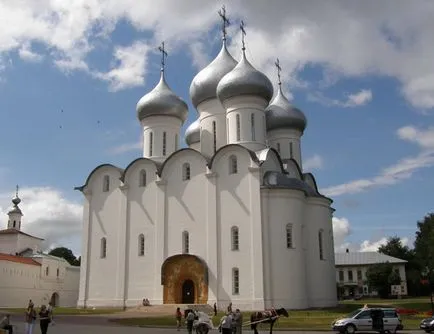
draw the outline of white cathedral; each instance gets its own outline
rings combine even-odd
[[[186,129],[185,138],[188,148],[180,148],[180,130],[188,115],[188,105],[172,91],[166,81],[164,70],[165,51],[163,43],[161,79],[155,88],[137,102],[137,116],[143,128],[143,156],[133,161],[124,169],[108,164],[99,165],[90,173],[83,186],[75,188],[84,193],[83,240],[79,300],[78,307],[134,307],[147,298],[151,304],[216,304],[222,308],[230,304],[243,310],[258,310],[270,307],[297,309],[333,306],[337,304],[331,200],[319,193],[314,176],[310,173],[303,173],[300,140],[307,123],[304,114],[288,102],[280,87],[273,98],[273,85],[265,75],[253,67],[245,56],[244,37],[241,59],[237,62],[227,50],[224,18],[222,48],[216,58],[194,77],[190,87],[190,97],[200,117]]]

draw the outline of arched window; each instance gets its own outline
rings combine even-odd
[[[189,241],[190,243],[189,237],[189,233],[188,231],[184,231],[182,234],[182,253],[184,254],[188,254],[189,252]]]
[[[293,158],[293,144],[291,141],[289,144],[290,158]]]
[[[166,132],[163,132],[163,142],[162,153],[164,157],[166,154]]]
[[[233,268],[232,271],[232,294],[234,295],[238,295],[239,293],[239,269],[237,268]]]
[[[103,180],[103,192],[108,192],[110,188],[110,179],[109,175],[104,175]]]
[[[251,129],[252,141],[253,141],[257,140],[255,138],[255,116],[252,112],[251,117]]]
[[[320,260],[324,260],[324,256],[323,243],[323,231],[321,228],[318,233],[318,239],[319,255]]]
[[[237,160],[236,156],[232,155],[229,158],[229,174],[237,174],[238,170]]]
[[[216,122],[214,121],[212,122],[213,132],[213,148],[215,154],[216,152],[216,148],[217,144],[216,141]]]
[[[239,141],[240,141],[240,136],[241,132],[240,125],[240,116],[238,113],[236,116],[236,140]]]
[[[286,244],[287,248],[294,248],[293,243],[293,241],[292,224],[287,224],[286,227]]]
[[[231,229],[231,247],[233,251],[238,251],[239,249],[239,231],[238,227],[234,226]]]
[[[138,255],[140,256],[144,256],[145,252],[145,238],[143,234],[140,234],[138,238]]]
[[[149,134],[149,156],[152,156],[153,154],[153,134],[151,131]]]
[[[280,143],[277,143],[276,145],[278,153],[280,154],[281,150],[281,148]]]
[[[49,267],[47,266],[45,270],[45,273],[47,277],[49,274]]]
[[[191,175],[190,164],[188,163],[184,163],[182,167],[182,177],[183,181],[190,180]]]
[[[106,258],[107,252],[107,242],[105,237],[103,237],[102,239],[101,237],[101,242],[100,257],[102,258]]]
[[[176,134],[175,137],[175,152],[178,148],[178,134]]]
[[[57,268],[57,272],[56,273],[57,277],[59,277],[60,272],[59,268]]]
[[[147,179],[146,170],[142,169],[140,172],[139,177],[140,178],[139,181],[139,186],[141,187],[145,187],[147,183]]]

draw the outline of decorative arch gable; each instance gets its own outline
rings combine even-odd
[[[120,179],[123,183],[130,184],[135,184],[137,180],[132,181],[130,177],[136,176],[134,172],[135,171],[144,169],[147,174],[147,182],[149,182],[154,178],[151,176],[156,174],[158,170],[158,166],[156,162],[148,158],[141,157],[132,161],[125,169],[122,174]]]
[[[223,157],[227,155],[228,157],[232,154],[229,153],[236,153],[246,155],[246,153],[249,157],[251,166],[259,166],[260,164],[259,160],[255,153],[255,152],[249,150],[243,146],[238,144],[230,144],[222,147],[218,150],[217,151],[211,159],[208,165],[208,168],[213,171],[215,171],[214,169],[217,164],[218,161]]]
[[[292,159],[288,159],[284,161],[284,165],[286,165],[286,173],[289,174],[290,177],[300,179],[298,180],[303,180],[302,173],[302,172],[296,160]]]
[[[282,161],[278,153],[275,149],[271,148],[267,148],[265,149],[260,151],[256,153],[259,161],[260,161],[261,170],[263,174],[267,171],[271,171],[284,172],[284,169]]]
[[[90,182],[104,170],[113,170],[115,171],[121,176],[123,172],[123,169],[111,164],[101,164],[92,170],[85,182],[83,186],[74,187],[74,190],[78,190],[83,192],[88,186]]]
[[[303,180],[313,189],[318,193],[319,193],[316,181],[312,173],[304,173],[303,176]]]
[[[194,156],[198,158],[203,166],[203,170],[205,174],[206,170],[206,167],[208,162],[206,158],[199,152],[196,150],[189,148],[184,148],[182,149],[177,151],[171,154],[164,162],[160,167],[158,170],[158,174],[162,179],[166,178],[169,170],[170,170],[174,163],[180,159],[185,156]],[[194,165],[194,161],[191,159],[187,159],[190,164],[190,165]]]

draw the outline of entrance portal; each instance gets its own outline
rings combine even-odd
[[[206,264],[203,260],[196,256],[188,254],[180,254],[167,258],[164,262],[161,269],[161,283],[164,287],[163,292],[163,304],[206,304],[208,301],[208,269]]]
[[[188,279],[187,281],[186,279],[182,285],[182,304],[190,304],[194,303],[195,300],[194,295],[194,284],[192,280]]]

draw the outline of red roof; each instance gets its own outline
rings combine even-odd
[[[38,262],[30,258],[18,256],[11,255],[5,254],[0,253],[0,261],[8,261],[13,262],[26,264],[33,265],[41,266],[42,265]]]
[[[40,240],[44,240],[44,239],[33,236],[29,234],[23,232],[14,228],[7,228],[9,229],[0,230],[0,235],[3,234],[20,234],[32,237]]]

